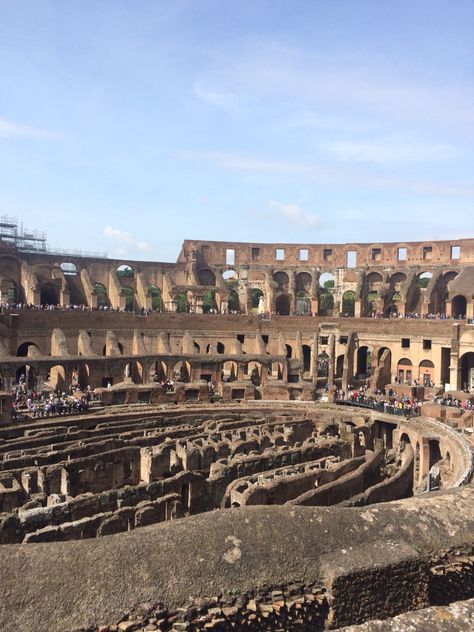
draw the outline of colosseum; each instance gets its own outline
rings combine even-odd
[[[0,239],[0,543],[0,630],[55,632],[290,630],[472,630],[474,623],[474,491],[472,486],[474,429],[474,240],[363,244],[281,244],[184,241],[176,263],[122,260],[49,251],[42,236],[20,231],[14,221],[3,218]]]

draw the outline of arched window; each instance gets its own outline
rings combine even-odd
[[[121,281],[128,280],[133,280],[135,275],[134,276],[134,271],[132,267],[131,267],[127,264],[123,264],[118,267],[116,271],[117,276]]]
[[[78,274],[77,266],[74,263],[70,262],[64,262],[60,264],[60,267],[64,275],[75,276]]]

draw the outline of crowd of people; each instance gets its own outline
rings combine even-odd
[[[472,399],[468,399],[462,400],[460,398],[450,395],[444,394],[440,396],[434,396],[431,402],[439,405],[458,408],[469,411],[474,410],[474,404]]]
[[[350,385],[346,391],[339,389],[335,392],[335,402],[341,402],[350,403],[370,408],[381,412],[409,417],[418,416],[421,414],[421,408],[422,402],[416,398],[407,396],[399,397],[391,387],[387,389],[377,389],[371,392],[365,386],[358,389],[353,389]]]
[[[13,389],[12,394],[13,399],[12,406],[12,417],[14,421],[23,418],[39,418],[63,415],[67,415],[83,413],[89,409],[90,402],[96,398],[89,386],[77,397],[77,389],[70,389],[69,393],[58,391],[38,391],[28,388],[23,379],[20,378],[20,383]]]
[[[10,302],[4,302],[0,304],[0,312],[5,311],[16,311],[20,310],[29,311],[59,311],[63,312],[92,311],[97,311],[115,313],[131,312],[140,314],[144,316],[154,313],[171,313],[172,310],[164,309],[162,307],[154,308],[147,308],[143,307],[138,310],[131,306],[123,307],[116,307],[105,305],[95,307],[91,307],[83,304],[71,304],[64,306],[56,304],[8,303]],[[448,315],[439,312],[435,314],[422,314],[415,312],[409,312],[404,315],[394,312],[388,315],[381,312],[373,312],[368,317],[376,319],[395,319],[393,318],[436,320],[465,320],[466,316],[462,314],[456,315]],[[266,312],[257,314],[260,318],[265,320],[270,319],[272,315],[282,315],[277,312],[270,312]],[[246,313],[241,310],[232,310],[226,309],[222,313],[228,315],[241,315]],[[196,307],[190,305],[185,313],[193,314],[197,313]],[[306,316],[317,317],[316,313],[311,312],[296,314],[298,316]],[[204,313],[213,315],[221,313],[216,309],[212,308]],[[347,318],[352,316],[351,314],[345,313],[340,315]],[[469,319],[470,323],[474,319]]]

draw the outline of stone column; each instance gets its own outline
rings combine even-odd
[[[288,272],[289,282],[289,286],[288,291],[290,299],[290,315],[296,315],[296,289],[295,272]]]
[[[311,347],[311,376],[313,384],[317,384],[318,374],[318,354],[319,332],[319,327],[314,335]]]
[[[336,348],[336,342],[335,333],[330,333],[328,343],[328,353],[329,357],[328,364],[328,383],[330,387],[334,385],[335,362],[336,362],[335,354]]]
[[[418,484],[422,484],[423,478],[427,476],[430,468],[429,465],[430,458],[429,441],[426,437],[421,439],[420,452],[419,477]]]

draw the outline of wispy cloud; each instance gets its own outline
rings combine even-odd
[[[122,257],[132,251],[147,252],[151,250],[151,246],[146,242],[138,239],[131,234],[118,228],[110,226],[105,226],[103,230],[103,235],[115,241],[118,246],[118,252]]]
[[[266,111],[270,102],[273,114],[280,112],[281,119],[293,124],[321,129],[325,125],[331,127],[350,118],[350,127],[359,128],[371,124],[373,117],[382,120],[387,116],[391,119],[426,126],[433,122],[444,127],[451,125],[466,127],[474,122],[472,85],[447,79],[443,81],[416,75],[413,67],[406,75],[389,68],[384,60],[362,56],[316,53],[267,41],[260,41],[256,46],[248,47],[245,55],[229,54],[227,58],[220,57],[218,63],[195,80],[195,95],[215,107],[231,110],[239,103],[253,103],[248,110],[250,115],[261,108]]]
[[[458,157],[459,153],[455,148],[447,145],[426,143],[421,140],[417,142],[391,137],[386,137],[380,139],[360,141],[342,140],[323,143],[319,146],[327,153],[342,161],[391,165],[424,162],[436,162],[449,160]]]
[[[339,164],[339,165],[315,162],[280,161],[224,152],[182,152],[180,156],[186,159],[202,161],[207,160],[220,168],[257,174],[265,174],[272,176],[294,178],[325,183],[339,183],[357,188],[401,190],[430,195],[474,197],[474,185],[470,183],[464,183],[408,177],[403,175],[398,176],[391,173],[386,173],[382,170],[370,170],[358,165]]]
[[[222,91],[211,88],[201,81],[197,81],[193,87],[193,91],[196,97],[202,101],[212,106],[230,111],[234,111],[239,110],[244,101],[244,99],[229,91]]]
[[[19,124],[5,118],[0,117],[0,138],[7,139],[23,138],[28,139],[53,140],[60,140],[64,138],[63,135],[52,131],[35,128],[27,125]]]
[[[271,201],[270,206],[273,210],[274,213],[292,224],[304,228],[318,228],[322,227],[323,223],[322,219],[318,216],[303,209],[299,206],[295,204],[283,204],[275,201]]]

